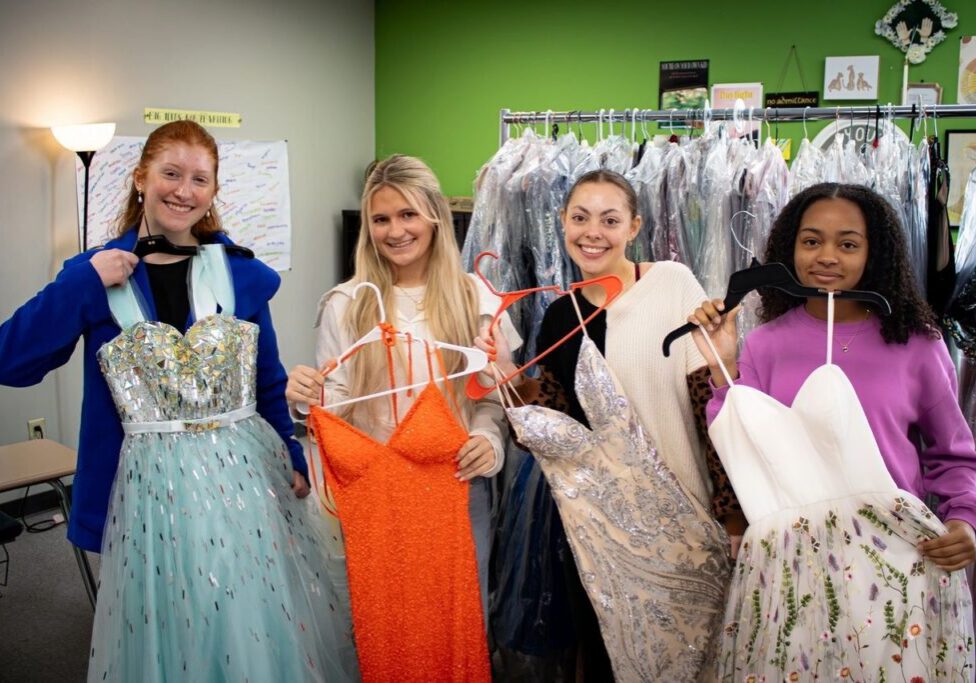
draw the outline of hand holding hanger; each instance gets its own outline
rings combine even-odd
[[[476,274],[493,294],[501,299],[501,304],[493,317],[488,329],[495,330],[498,322],[504,311],[530,294],[546,291],[551,291],[561,296],[594,285],[602,287],[606,293],[604,303],[578,325],[554,344],[520,367],[509,373],[505,373],[496,383],[486,386],[479,383],[477,376],[472,376],[468,381],[466,388],[467,396],[473,400],[481,399],[494,391],[497,386],[510,381],[538,362],[582,330],[583,326],[599,314],[623,291],[623,284],[619,278],[613,275],[593,278],[571,284],[568,290],[563,290],[556,285],[545,286],[510,292],[498,292],[480,270],[480,260],[488,255],[498,260],[498,255],[489,251],[483,251],[475,258],[474,269]],[[486,343],[490,347],[495,345]]]
[[[147,217],[143,213],[143,223],[146,227],[147,236],[138,238],[134,247],[132,253],[141,258],[151,254],[158,253],[181,256],[195,256],[198,252],[198,247],[194,245],[178,245],[173,243],[164,235],[151,233]],[[226,244],[225,251],[229,254],[241,255],[247,258],[254,258],[254,252],[243,246],[232,244]]]
[[[752,258],[749,267],[735,272],[730,276],[725,297],[720,311],[738,312],[738,306],[749,292],[762,288],[774,288],[799,299],[816,298],[827,298],[827,289],[802,286],[787,266],[779,262],[760,264],[754,253],[743,245],[734,231],[734,218],[740,213],[754,215],[747,211],[740,211],[734,215],[729,227],[733,238],[737,246],[747,252]],[[888,315],[892,312],[889,302],[877,292],[856,290],[835,290],[833,294],[835,299],[845,299],[861,301],[871,304],[881,315]],[[697,322],[690,322],[669,332],[663,342],[663,355],[669,358],[671,344],[684,335],[698,329]],[[706,312],[706,318],[711,317]]]
[[[733,273],[730,278],[726,296],[723,303],[725,309],[732,311],[750,291],[765,287],[775,288],[799,299],[814,298],[826,298],[828,290],[801,285],[785,265],[778,262],[760,264],[754,257],[752,265],[748,268]],[[880,314],[887,315],[891,312],[890,303],[881,295],[872,291],[850,290],[836,290],[833,298],[862,301],[871,304]],[[697,325],[690,322],[668,333],[663,342],[663,353],[667,358],[670,354],[670,345],[682,336],[697,329]]]
[[[392,347],[398,342],[404,342],[408,345],[424,344],[426,355],[441,350],[455,351],[465,357],[466,365],[459,371],[436,378],[436,381],[449,380],[479,372],[487,366],[488,358],[484,351],[476,348],[461,346],[439,341],[428,341],[397,330],[387,322],[385,308],[379,288],[373,283],[361,282],[353,289],[352,298],[363,286],[372,289],[377,298],[380,322],[336,358],[327,361],[318,372],[307,366],[298,366],[290,373],[286,397],[296,401],[296,411],[307,415],[309,403],[322,405],[328,409],[384,396],[392,395],[395,403],[395,394],[426,386],[430,381],[414,382],[409,379],[405,386],[394,386]],[[324,395],[324,377],[343,365],[366,345],[375,342],[383,342],[387,347],[387,361],[390,365],[390,389],[384,390],[327,404]],[[309,400],[309,393],[318,391],[315,402]],[[408,352],[407,356],[412,368],[412,354]],[[412,370],[407,374],[412,377]]]
[[[320,369],[304,365],[297,365],[289,373],[285,393],[286,400],[295,406],[295,410],[302,415],[308,415],[310,405],[319,405],[321,398],[324,381],[323,371],[335,359],[331,359]]]
[[[513,361],[511,351],[507,340],[500,329],[500,325],[496,323],[492,326],[484,325],[475,339],[475,346],[486,353],[489,361],[502,376],[516,373],[517,367]]]
[[[124,284],[129,278],[138,264],[139,260],[136,256],[125,250],[119,249],[103,249],[96,252],[89,261],[99,277],[103,285],[107,288]]]
[[[737,362],[738,342],[737,317],[742,308],[741,303],[725,315],[725,304],[720,298],[705,302],[688,317],[689,323],[697,327],[692,333],[696,344],[711,370],[716,368],[723,364],[733,378],[738,377]],[[712,372],[712,378],[716,386],[722,386],[726,383],[724,376],[720,371]],[[702,335],[708,334],[719,357],[717,359]]]

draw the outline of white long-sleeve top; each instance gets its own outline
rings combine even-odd
[[[316,361],[318,367],[349,349],[356,342],[344,320],[355,283],[345,281],[327,292],[320,298],[315,326],[317,330]],[[481,435],[490,442],[495,454],[495,465],[482,476],[491,477],[500,471],[504,462],[504,442],[507,435],[507,424],[502,407],[493,394],[474,403],[463,396],[463,392],[456,392],[461,411],[461,421],[471,436]],[[433,341],[423,309],[418,310],[417,303],[422,301],[425,287],[395,288],[396,319],[391,321],[398,331],[407,332],[418,338]],[[376,402],[368,423],[358,424],[353,420],[353,426],[368,434],[377,441],[386,442],[396,427],[390,399],[386,397],[371,400]],[[475,284],[479,308],[479,323],[489,323],[501,302],[477,277],[469,275]],[[326,394],[331,402],[339,402],[348,396],[348,374],[346,366],[341,366],[326,376]],[[414,384],[430,379],[422,345],[409,345],[412,358]],[[501,330],[513,351],[523,342],[506,313],[501,319]],[[416,390],[409,397],[405,391],[397,393],[397,411],[402,420],[420,391]],[[396,386],[407,385],[406,370],[403,363],[395,363]]]

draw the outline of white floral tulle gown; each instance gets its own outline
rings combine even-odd
[[[732,383],[724,405],[708,430],[749,522],[733,573],[718,664],[723,682],[838,680],[911,683],[973,680],[973,607],[964,571],[946,572],[919,554],[916,543],[945,534],[945,526],[916,496],[898,488],[888,472],[853,386],[840,368],[831,363],[831,338],[828,334],[827,362],[808,377],[789,407],[758,390]],[[828,327],[832,329],[832,299]]]

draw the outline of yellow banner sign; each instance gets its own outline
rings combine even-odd
[[[238,113],[218,112],[149,108],[145,108],[144,113],[144,123],[156,125],[179,120],[190,120],[205,126],[220,127],[230,127],[239,128],[242,124],[242,115]]]

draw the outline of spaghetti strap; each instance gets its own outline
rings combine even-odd
[[[224,315],[233,316],[235,311],[235,296],[226,255],[222,244],[207,244],[200,247],[197,255],[192,258],[190,284],[190,297],[194,319],[199,320],[215,314],[219,311]]]
[[[575,312],[580,323],[580,328],[583,336],[588,338],[588,331],[587,331],[583,316],[574,292],[571,289],[568,293],[570,298]]]
[[[462,419],[462,412],[453,388],[451,381],[447,379],[448,374],[441,350],[435,344],[432,352],[436,355],[444,384],[444,391],[448,396],[458,418]],[[435,376],[431,368],[430,351],[427,352],[429,375],[432,384],[436,385]]]
[[[729,387],[734,386],[734,383],[724,363],[721,362],[716,348],[713,343],[707,330],[701,325],[701,324],[697,324],[702,333],[707,344],[720,368],[722,374],[726,380]]]
[[[833,347],[834,317],[834,296],[832,291],[828,291],[827,322],[827,342],[826,365],[832,365]]]

